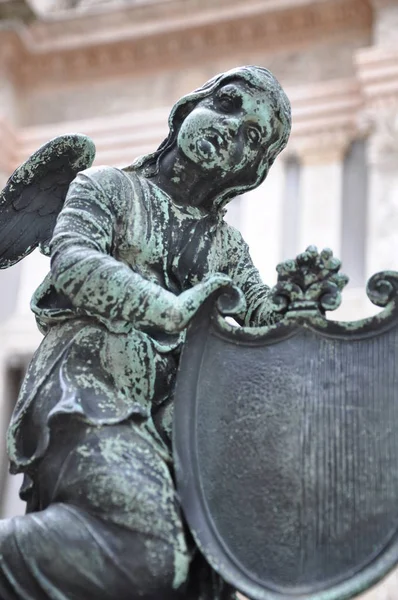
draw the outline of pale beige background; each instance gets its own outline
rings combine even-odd
[[[398,266],[398,0],[244,0],[41,0],[0,0],[0,184],[14,168],[41,144],[57,134],[73,131],[88,133],[98,147],[97,163],[122,165],[155,148],[167,132],[167,112],[176,99],[218,72],[240,64],[259,64],[271,68],[289,93],[293,108],[293,129],[291,141],[261,188],[233,202],[227,218],[240,229],[250,245],[252,255],[267,284],[275,282],[275,264],[312,244],[332,247],[336,255],[341,256],[353,279],[338,317],[356,319],[375,311],[364,296],[365,279],[375,271]],[[17,497],[19,478],[6,478],[4,434],[24,366],[41,339],[29,310],[29,297],[48,269],[48,260],[36,253],[15,267],[0,273],[0,464],[1,505],[3,517],[22,512],[24,507]],[[398,580],[395,574],[363,598],[386,600],[398,599]]]

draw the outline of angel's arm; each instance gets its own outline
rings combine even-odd
[[[104,317],[111,320],[130,322],[139,327],[159,326],[160,316],[164,312],[163,323],[165,329],[170,319],[174,297],[170,292],[145,279],[111,255],[112,247],[118,229],[121,225],[123,211],[129,210],[126,199],[123,176],[118,170],[109,168],[92,168],[78,175],[71,185],[63,208],[58,219],[51,244],[51,265],[52,277],[55,288],[66,296],[75,307],[87,313]]]
[[[121,321],[133,324],[136,328],[159,328],[164,331],[174,333],[182,329],[209,293],[228,284],[220,277],[202,283],[177,297],[157,284],[147,280],[128,266],[112,256],[112,249],[116,237],[123,228],[125,216],[132,208],[128,201],[131,191],[124,174],[117,169],[103,167],[90,169],[78,175],[71,185],[63,208],[58,218],[51,244],[51,268],[53,283],[56,289],[67,297],[75,308],[87,314],[100,316],[111,321]]]
[[[229,258],[228,263],[227,272],[233,281],[243,292],[246,300],[246,311],[240,315],[238,319],[242,325],[249,326],[262,326],[274,324],[277,316],[272,312],[269,298],[270,288],[262,280],[258,270],[254,265],[249,252],[249,247],[239,232],[232,228],[228,228],[227,243],[228,248],[227,253]]]

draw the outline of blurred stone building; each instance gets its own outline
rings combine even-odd
[[[288,91],[293,107],[293,130],[291,140],[261,188],[233,201],[228,217],[249,242],[253,258],[268,284],[275,281],[275,264],[296,254],[311,243],[331,247],[352,279],[339,318],[359,318],[374,310],[364,296],[365,279],[376,270],[398,268],[398,0],[193,0],[0,0],[0,185],[27,156],[48,139],[65,132],[78,131],[91,135],[97,147],[97,164],[125,165],[143,153],[153,150],[166,135],[168,110],[176,99],[219,72],[241,64],[258,64],[270,68]],[[17,499],[18,478],[8,479],[3,443],[5,430],[27,362],[41,339],[29,310],[29,297],[48,269],[48,260],[36,253],[18,265],[0,274],[0,496],[3,516],[22,512],[23,506]],[[398,580],[391,581],[378,589],[379,598],[398,598]]]

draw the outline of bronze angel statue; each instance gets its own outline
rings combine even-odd
[[[64,135],[46,144],[14,172],[0,196],[0,268],[7,268],[38,247],[51,258],[51,271],[33,295],[31,306],[44,338],[29,367],[8,431],[8,450],[12,472],[25,474],[20,496],[27,502],[27,514],[0,522],[0,597],[4,600],[178,600],[226,600],[234,597],[234,591],[209,567],[197,549],[183,519],[174,483],[171,436],[174,383],[186,326],[207,297],[217,289],[236,286],[242,298],[235,319],[246,326],[272,323],[268,288],[262,281],[240,233],[224,221],[225,207],[232,198],[260,185],[290,136],[291,120],[290,102],[274,76],[264,68],[249,66],[232,70],[215,77],[174,105],[169,118],[169,135],[155,152],[122,169],[104,166],[92,167],[95,151],[92,141],[81,135]]]

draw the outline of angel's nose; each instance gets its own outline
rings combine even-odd
[[[240,123],[238,119],[233,117],[227,117],[223,122],[224,126],[226,126],[228,132],[231,137],[234,137],[238,131]]]

